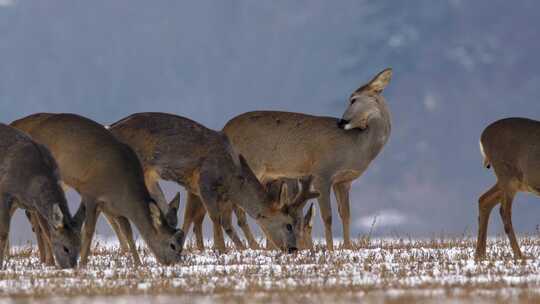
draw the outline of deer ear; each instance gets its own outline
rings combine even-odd
[[[60,229],[64,227],[63,217],[64,219],[64,217],[62,212],[58,204],[53,204],[52,211],[52,224],[55,229]]]
[[[169,209],[174,209],[175,211],[175,212],[179,210],[180,204],[180,193],[179,191],[171,201],[169,204]]]
[[[180,193],[178,192],[175,196],[170,202],[168,206],[168,210],[165,216],[167,222],[169,226],[174,227],[176,227],[178,223],[178,216],[177,216],[180,205]]]
[[[392,77],[392,70],[391,68],[387,68],[375,76],[366,86],[366,88],[377,93],[381,93],[384,89],[389,83]]]
[[[315,212],[314,206],[312,202],[304,218],[304,225],[305,225],[310,228],[314,227],[313,226],[313,223]]]
[[[161,211],[157,205],[153,202],[152,201],[149,205],[150,213],[154,227],[158,231],[162,224]]]
[[[81,203],[77,211],[73,217],[73,220],[75,227],[76,230],[80,231],[83,223],[85,219],[86,215],[86,207],[84,203]]]
[[[279,193],[279,198],[278,200],[274,200],[273,205],[273,209],[278,210],[282,210],[288,203],[288,191],[286,183],[283,182],[281,185]]]

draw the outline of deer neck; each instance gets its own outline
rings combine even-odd
[[[156,238],[156,234],[158,234],[155,229],[154,225],[153,225],[151,217],[148,210],[148,215],[144,212],[135,212],[130,220],[136,227],[142,237],[150,246]]]
[[[256,220],[260,215],[267,213],[270,208],[270,202],[267,197],[266,193],[261,184],[257,185],[254,185],[250,192],[256,194],[246,198],[245,192],[241,191],[234,191],[231,196],[231,201],[240,207],[249,215]],[[251,197],[255,197],[255,199],[251,199]]]
[[[357,143],[357,147],[361,150],[360,153],[367,155],[369,160],[374,159],[382,149],[388,140],[390,134],[391,128],[390,120],[388,112],[384,113],[379,117],[375,117],[370,120],[368,124],[368,128],[359,132],[356,139]]]

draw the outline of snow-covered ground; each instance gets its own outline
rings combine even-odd
[[[239,298],[249,297],[251,301],[306,301],[315,299],[338,302],[359,299],[378,301],[382,299],[420,299],[438,302],[449,299],[465,299],[477,301],[540,299],[540,260],[536,259],[540,252],[540,238],[529,237],[522,239],[522,249],[528,259],[516,261],[512,257],[511,252],[504,239],[492,239],[489,243],[487,260],[476,263],[474,259],[474,240],[404,240],[382,239],[357,244],[354,250],[337,250],[331,253],[318,246],[316,250],[290,255],[274,251],[258,250],[237,251],[232,249],[226,254],[220,254],[211,250],[200,252],[192,248],[186,249],[185,258],[179,265],[161,267],[141,243],[140,250],[144,266],[137,269],[132,266],[129,254],[120,253],[115,244],[98,242],[87,269],[61,270],[41,265],[34,247],[21,247],[12,249],[13,256],[9,258],[0,274],[0,302],[9,302],[29,296],[44,302],[85,301],[92,300],[97,303],[108,302],[128,302],[149,297],[162,303],[191,301],[204,302],[216,300],[235,301]]]

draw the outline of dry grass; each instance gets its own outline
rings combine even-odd
[[[359,238],[352,250],[340,249],[329,253],[320,244],[313,250],[291,255],[273,251],[231,250],[224,255],[210,250],[199,252],[191,245],[187,246],[184,260],[178,265],[167,267],[158,265],[153,257],[143,245],[139,246],[144,267],[134,268],[128,254],[121,253],[116,246],[102,242],[96,244],[87,269],[61,270],[43,266],[39,261],[35,247],[28,246],[15,248],[4,270],[0,272],[0,300],[23,301],[29,298],[46,302],[57,302],[79,300],[101,302],[127,301],[149,297],[160,302],[183,302],[215,300],[226,302],[301,302],[325,301],[344,302],[361,299],[370,302],[388,302],[419,301],[440,303],[446,300],[469,300],[477,302],[540,301],[540,261],[536,259],[540,250],[540,237],[529,236],[521,238],[522,249],[528,259],[515,261],[504,238],[490,239],[487,260],[476,264],[473,257],[475,241],[467,237],[428,239],[424,240]]]

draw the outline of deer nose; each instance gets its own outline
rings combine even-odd
[[[289,247],[288,249],[288,253],[291,254],[292,254],[298,251],[298,248],[296,247]]]
[[[340,119],[337,124],[339,128],[343,129],[345,125],[346,125],[350,122],[348,121],[350,120]]]

